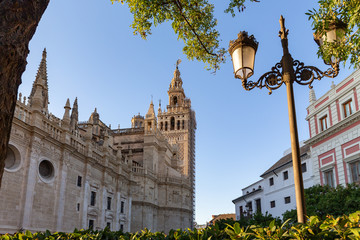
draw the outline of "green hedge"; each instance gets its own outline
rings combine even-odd
[[[308,215],[313,216],[317,216],[321,219],[323,219],[328,215],[337,216],[341,216],[344,214],[349,214],[360,210],[360,186],[353,184],[349,184],[345,187],[339,184],[335,189],[327,185],[322,186],[318,185],[313,186],[309,188],[305,189],[305,193],[306,211]],[[292,218],[295,222],[297,214],[296,209],[287,211],[283,214],[283,219],[287,219]]]
[[[257,225],[252,225],[247,227],[243,227],[237,222],[232,225],[229,225],[222,231],[217,224],[200,230],[173,230],[166,234],[162,232],[157,232],[153,233],[146,229],[140,232],[134,233],[113,232],[107,229],[101,231],[87,230],[76,230],[72,233],[64,233],[60,232],[52,233],[48,231],[44,232],[33,233],[26,231],[25,233],[7,234],[0,236],[0,240],[29,240],[36,239],[41,240],[70,239],[83,240],[104,239],[108,240],[112,239],[129,240],[159,240],[163,239],[180,240],[203,240],[226,239],[318,239],[360,239],[360,211],[351,214],[338,217],[327,216],[323,221],[314,216],[309,218],[305,224],[291,224],[287,221],[281,225],[274,220],[266,227],[261,227]]]

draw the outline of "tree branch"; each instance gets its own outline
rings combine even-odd
[[[183,13],[181,4],[179,0],[174,0],[175,3],[179,10],[180,14],[188,25],[193,33],[194,33],[197,39],[202,47],[206,52],[206,53],[210,55],[219,57],[218,54],[213,53],[209,51],[203,43],[200,37],[197,33],[196,31],[190,23],[186,17]]]

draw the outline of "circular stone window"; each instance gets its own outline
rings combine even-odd
[[[20,163],[20,156],[16,149],[12,149],[9,145],[7,152],[7,155],[5,161],[5,169],[10,171],[14,171],[15,170],[19,167]]]
[[[53,179],[54,175],[54,169],[53,165],[50,161],[46,160],[43,160],[39,165],[39,173],[41,177],[42,178],[47,181]]]

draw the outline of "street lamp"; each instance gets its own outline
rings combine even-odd
[[[235,78],[242,79],[242,85],[245,90],[251,90],[256,87],[261,88],[266,87],[269,91],[269,95],[274,90],[285,84],[287,89],[287,95],[289,119],[294,179],[298,222],[304,223],[306,214],[303,183],[301,167],[299,146],[293,89],[293,82],[303,85],[309,85],[309,88],[312,88],[312,84],[315,79],[319,80],[325,76],[333,78],[337,76],[339,72],[339,59],[332,58],[328,64],[332,66],[328,70],[322,71],[313,66],[306,66],[301,62],[297,60],[293,60],[288,49],[288,38],[287,40],[288,31],[285,27],[285,19],[281,15],[280,20],[281,29],[279,33],[281,40],[283,51],[283,55],[281,61],[274,66],[270,71],[262,75],[256,82],[248,81],[248,78],[253,75],[255,55],[258,45],[253,35],[248,36],[247,32],[239,32],[237,40],[230,41],[229,48],[229,52],[232,58],[234,68]],[[340,41],[336,38],[341,34],[338,33],[339,29],[337,24],[333,24],[324,32],[324,36],[320,37],[316,36],[315,41],[321,45],[324,41],[331,42]]]

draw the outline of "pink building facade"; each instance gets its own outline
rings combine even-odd
[[[331,88],[328,92],[318,99],[316,99],[314,90],[311,90],[309,98],[310,104],[307,109],[308,114],[306,118],[309,126],[310,139],[305,142],[310,146],[314,173],[314,184],[327,185],[335,187],[338,185],[345,185],[351,183],[360,183],[360,113],[359,109],[360,85],[360,70],[357,70],[337,85],[332,84]]]

